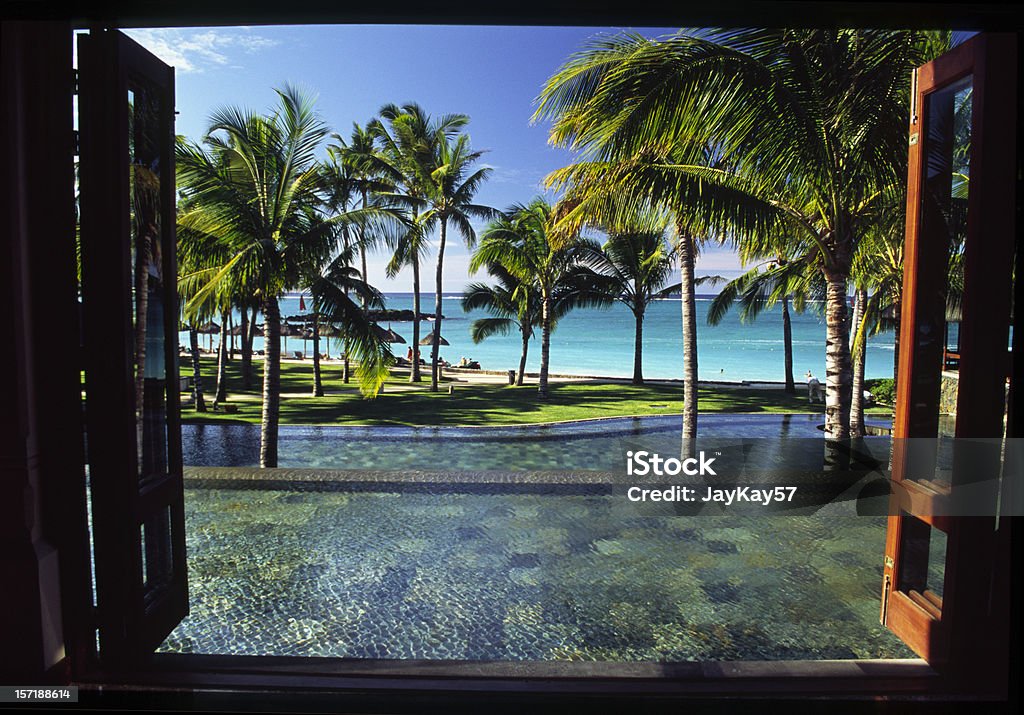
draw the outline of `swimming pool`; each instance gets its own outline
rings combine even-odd
[[[535,477],[585,465],[603,469],[601,451],[635,439],[662,441],[679,449],[678,418],[655,418],[527,429],[282,428],[281,466],[337,469],[330,489],[281,481],[272,488],[212,488],[199,477],[188,480],[186,502],[191,612],[160,648],[165,652],[322,656],[351,658],[544,661],[557,660],[650,661],[900,658],[914,655],[878,622],[885,517],[858,516],[854,502],[837,502],[804,516],[644,515],[621,509],[608,489],[555,491],[522,485]],[[821,416],[702,415],[702,427],[722,439],[774,434],[775,442],[809,440]],[[193,459],[218,454],[246,465],[255,457],[241,430],[220,428],[186,435],[186,449]],[[371,470],[417,470],[450,471],[465,481],[458,489],[424,490],[413,479],[348,490],[344,484]],[[504,484],[476,482],[465,470],[522,471],[523,480]]]
[[[609,468],[620,464],[622,444],[638,440],[665,453],[680,449],[681,416],[675,415],[606,419],[516,427],[370,427],[348,426],[280,426],[279,466],[342,469],[434,469],[440,467],[451,470],[507,469],[511,470]],[[740,440],[761,440],[763,447],[784,448],[808,439],[818,444],[823,433],[817,427],[824,420],[820,414],[712,414],[699,417],[701,440],[730,443]],[[254,466],[259,463],[260,430],[258,425],[207,424],[182,426],[184,464],[189,465]]]

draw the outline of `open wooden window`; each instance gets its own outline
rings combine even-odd
[[[1011,566],[1004,562],[1011,520],[999,518],[997,508],[1009,365],[1008,352],[1015,238],[1014,223],[1016,52],[1014,35],[982,34],[916,70],[910,125],[905,265],[892,475],[896,486],[888,522],[881,620],[932,665],[952,673],[1000,669],[1006,662],[1006,586],[997,575]],[[951,365],[944,354],[947,323],[958,322],[958,365]],[[968,487],[972,490],[972,504],[985,507],[956,511],[953,500]]]
[[[82,293],[87,400],[87,437],[100,654],[103,662],[124,665],[154,649],[188,611],[177,361],[178,314],[176,284],[173,70],[120,32],[96,29],[78,40],[80,79]]]

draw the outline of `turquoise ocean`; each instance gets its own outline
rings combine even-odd
[[[713,296],[697,296],[698,374],[702,381],[784,381],[784,361],[782,317],[780,306],[763,311],[755,321],[744,323],[733,309],[717,327],[708,325],[705,318]],[[628,377],[632,375],[635,321],[631,312],[621,303],[605,309],[582,309],[569,314],[559,323],[551,338],[551,373],[558,374]],[[485,316],[484,312],[463,313],[458,294],[444,294],[442,335],[451,345],[441,347],[440,356],[455,365],[463,356],[479,361],[484,370],[518,369],[521,342],[518,332],[505,336],[495,336],[475,345],[470,338],[470,325],[475,318]],[[682,355],[681,300],[667,299],[652,303],[645,317],[643,358],[645,378],[682,378]],[[795,377],[799,384],[808,370],[824,382],[825,368],[825,321],[817,305],[800,314],[791,310]],[[892,332],[868,339],[866,378],[891,377],[894,351]],[[386,294],[387,309],[412,309],[412,293]],[[296,351],[311,355],[312,342],[289,336],[286,349],[289,357]],[[527,371],[539,371],[540,333],[530,343]],[[284,317],[300,314],[300,298],[296,295],[282,298],[281,310]],[[411,342],[412,322],[382,321],[382,327],[389,327]],[[320,351],[335,357],[341,348],[335,339],[327,346],[322,338]],[[434,295],[422,295],[421,312],[433,312]],[[200,335],[201,347],[218,346],[218,336]],[[421,322],[421,338],[433,328],[432,321]],[[404,356],[409,345],[393,345],[394,354]],[[188,346],[188,333],[179,335],[180,344]],[[254,348],[263,349],[263,337],[257,337]],[[423,347],[420,353],[429,358],[429,348]]]

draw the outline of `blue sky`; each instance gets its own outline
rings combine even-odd
[[[597,34],[618,32],[620,28],[356,25],[335,26],[274,26],[127,30],[128,34],[176,69],[177,132],[198,140],[204,134],[210,113],[219,106],[236,105],[264,111],[276,104],[273,88],[292,82],[318,94],[317,108],[331,128],[347,137],[354,121],[365,125],[385,103],[418,102],[429,114],[461,113],[470,115],[468,130],[475,148],[488,150],[482,161],[495,170],[477,197],[481,203],[503,209],[514,202],[526,202],[542,191],[542,179],[551,171],[572,162],[570,153],[548,146],[548,126],[530,124],[535,99],[546,80],[567,58]],[[450,241],[445,256],[445,291],[458,291],[473,278],[467,274],[468,252],[460,240]],[[698,260],[697,275],[713,273],[734,277],[741,266],[731,250],[710,246]],[[407,269],[392,282],[384,276],[385,254],[371,256],[370,281],[387,292],[411,290],[411,271]],[[630,28],[648,36],[671,34],[676,28]],[[425,292],[432,290],[433,270],[428,270]]]

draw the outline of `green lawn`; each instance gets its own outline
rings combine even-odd
[[[384,392],[374,399],[362,399],[354,381],[346,386],[341,380],[339,362],[323,363],[325,397],[310,397],[312,386],[312,363],[282,363],[281,424],[465,425],[472,426],[525,424],[633,415],[679,414],[682,408],[680,385],[633,385],[590,382],[552,384],[549,401],[538,401],[536,384],[519,387],[496,384],[469,385],[457,383],[453,394],[448,394],[446,384],[439,393],[428,392],[429,380],[411,392],[406,377],[394,375],[385,385]],[[821,404],[809,405],[802,391],[792,397],[779,390],[701,386],[699,390],[699,410],[710,412],[778,413],[823,411]],[[260,423],[261,412],[262,365],[257,361],[253,391],[242,391],[239,359],[227,365],[228,402],[238,407],[237,413],[197,413],[188,405],[183,405],[182,416],[185,423],[215,422]],[[216,366],[213,358],[203,358],[202,365],[208,410],[211,405]],[[182,360],[182,375],[191,374],[189,362]],[[889,410],[879,409],[871,411],[883,414]]]

